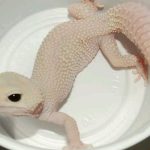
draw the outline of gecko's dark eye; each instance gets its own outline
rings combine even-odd
[[[9,100],[13,102],[17,102],[21,100],[21,96],[23,95],[20,94],[11,94],[13,95],[9,95],[8,98]]]

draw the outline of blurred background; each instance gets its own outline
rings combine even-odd
[[[128,149],[125,150],[149,150],[150,148],[150,138],[149,138],[144,141]],[[8,150],[2,147],[0,147],[0,150]]]

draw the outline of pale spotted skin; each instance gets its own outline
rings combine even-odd
[[[113,67],[125,68],[132,67],[136,67],[143,77],[145,77],[141,66],[138,62],[136,56],[130,54],[124,56],[120,54],[114,36],[114,32],[121,32],[123,33],[140,48],[149,64],[149,52],[144,50],[148,48],[148,43],[144,41],[150,39],[149,35],[146,31],[148,30],[147,26],[148,22],[146,18],[142,20],[143,15],[149,15],[147,9],[139,4],[132,3],[128,3],[117,6],[109,10],[105,13],[98,13],[98,10],[103,6],[94,2],[94,0],[84,0],[83,2],[69,7],[69,12],[75,19],[71,21],[60,24],[51,31],[43,41],[37,55],[31,79],[28,79],[16,73],[4,73],[0,75],[0,87],[2,89],[0,100],[0,106],[5,108],[4,112],[9,112],[14,115],[19,115],[17,108],[20,112],[20,115],[26,115],[34,117],[60,125],[64,126],[67,134],[68,144],[63,150],[83,150],[92,149],[91,145],[83,144],[80,139],[80,136],[76,122],[73,118],[66,114],[58,111],[61,104],[68,96],[72,88],[76,77],[94,58],[100,49]],[[23,98],[17,103],[10,102],[7,98],[9,93],[18,93],[21,91]],[[28,90],[24,90],[24,85],[22,81],[26,82]],[[14,113],[14,110],[9,111],[10,107],[16,108]],[[12,80],[14,80],[13,85],[10,81],[11,79],[11,75],[13,76]],[[142,21],[138,24],[138,18],[141,18]],[[26,96],[30,101],[25,99]],[[142,33],[142,37],[138,35]],[[7,100],[4,102],[5,96]],[[23,108],[22,112],[19,108]],[[28,98],[32,96],[32,99]]]

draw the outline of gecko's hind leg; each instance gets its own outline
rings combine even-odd
[[[137,57],[136,56],[131,54],[123,55],[120,53],[115,39],[114,36],[115,35],[110,34],[112,35],[107,35],[102,37],[100,44],[100,45],[102,52],[104,55],[108,60],[113,67],[118,68],[128,68],[135,67],[138,73],[141,77],[143,77],[144,80],[147,80],[147,76],[145,72],[144,71],[143,65],[139,62]],[[139,79],[139,76],[138,77]]]

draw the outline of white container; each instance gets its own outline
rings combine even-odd
[[[135,75],[131,74],[131,70],[113,70],[101,54],[100,53],[93,61],[77,78],[75,85],[67,103],[63,106],[61,110],[71,115],[77,120],[83,141],[87,143],[93,144],[96,150],[121,150],[129,147],[147,138],[150,134],[150,120],[149,113],[150,115],[149,86],[145,87],[142,79],[139,83],[134,83]],[[76,0],[6,0],[0,0],[0,21],[1,19],[0,30],[1,41],[0,44],[0,72],[9,71],[14,71],[30,77],[36,54],[39,46],[42,40],[46,35],[55,25],[68,20],[66,7],[70,4],[76,2]],[[53,125],[30,118],[17,118],[1,116],[0,119],[0,145],[13,150],[21,150],[61,149],[61,147],[65,145],[65,135],[62,129]],[[124,44],[127,50],[128,49],[136,48],[126,39],[121,37],[122,45],[118,40],[118,45],[121,51],[125,52]],[[100,2],[106,5],[106,9],[125,0],[110,0],[112,1],[104,0]]]

